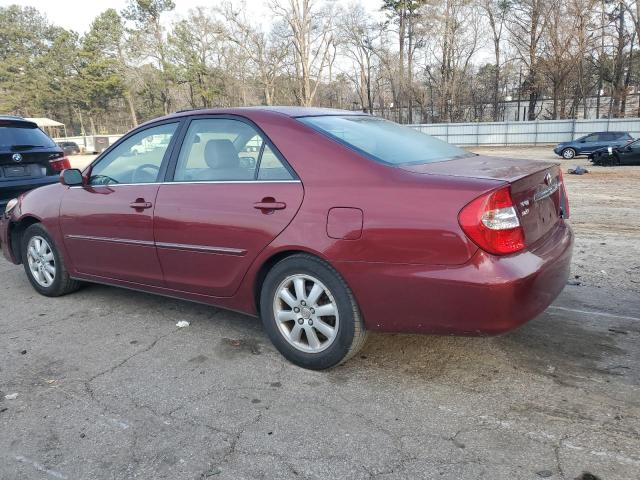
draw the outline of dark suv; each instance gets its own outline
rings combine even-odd
[[[82,153],[77,143],[69,141],[64,141],[62,142],[58,142],[57,145],[61,147],[65,155],[72,155],[78,154]]]
[[[628,132],[596,132],[584,136],[569,142],[564,142],[559,144],[554,148],[554,152],[566,159],[571,159],[578,155],[587,155],[597,150],[608,147],[616,147],[624,145],[634,140]]]
[[[22,193],[40,186],[57,182],[61,171],[70,167],[69,160],[65,157],[62,149],[57,145],[34,123],[19,117],[11,116],[0,116],[0,215],[4,210],[6,205],[9,200],[16,197]]]

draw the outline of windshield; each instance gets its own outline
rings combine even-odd
[[[411,128],[378,118],[369,116],[344,116],[301,117],[298,120],[379,162],[395,165],[429,163],[470,156],[474,154]]]
[[[0,147],[26,148],[43,147],[54,147],[55,143],[39,128],[28,126],[15,125],[5,126],[0,125]]]

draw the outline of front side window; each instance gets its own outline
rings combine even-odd
[[[92,167],[89,181],[89,185],[136,184],[157,182],[162,164],[170,143],[179,123],[170,123],[146,129],[126,139],[103,157],[97,164]]]
[[[191,120],[178,159],[174,179],[177,182],[220,181],[248,181],[257,179],[273,180],[288,179],[292,178],[288,171],[269,147],[261,135],[250,125],[242,121],[223,118],[208,118]]]
[[[298,118],[301,122],[354,149],[379,162],[393,165],[430,163],[475,155],[474,154],[411,128],[378,118],[369,116],[347,115],[343,116],[329,116],[307,117]]]

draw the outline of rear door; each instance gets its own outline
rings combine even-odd
[[[243,277],[256,256],[290,223],[302,202],[303,192],[302,184],[271,142],[252,124],[239,117],[199,117],[191,120],[168,181],[160,186],[156,202],[154,225],[156,246],[166,286],[173,289],[220,297],[232,296],[238,288]]]
[[[60,212],[61,227],[66,246],[75,268],[82,273],[109,279],[115,279],[141,284],[161,286],[163,282],[162,274],[156,252],[153,234],[153,214],[160,179],[164,176],[172,142],[179,123],[175,121],[149,127],[133,134],[116,146],[91,167],[87,186],[71,187],[63,196]]]
[[[580,148],[580,153],[587,154],[604,147],[608,146],[609,142],[609,137],[607,133],[593,133],[584,138],[584,142],[580,142],[579,146]]]

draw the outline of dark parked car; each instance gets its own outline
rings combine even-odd
[[[61,171],[70,167],[68,159],[64,155],[62,149],[58,146],[34,123],[15,116],[0,116],[0,207],[3,211],[7,202],[22,193],[37,187],[57,182]]]
[[[571,159],[578,155],[587,155],[597,150],[608,147],[615,147],[622,146],[634,140],[628,132],[596,132],[579,138],[570,142],[559,143],[554,149],[554,152],[566,159]]]
[[[78,154],[80,153],[80,149],[77,143],[69,141],[62,141],[64,142],[60,142],[56,143],[62,148],[65,155],[71,155]]]
[[[124,136],[83,171],[64,170],[60,183],[27,193],[9,208],[0,223],[3,254],[13,263],[22,263],[32,286],[43,295],[58,296],[74,291],[81,281],[104,283],[206,303],[260,316],[271,340],[283,355],[303,368],[329,368],[354,355],[363,344],[367,330],[380,331],[472,335],[498,334],[515,328],[544,311],[563,289],[569,274],[573,235],[566,220],[569,204],[558,164],[478,156],[412,129],[357,112],[291,107],[262,107],[181,112],[146,123]],[[133,155],[131,151],[159,136],[169,136],[169,144]],[[260,145],[256,159],[241,156],[247,146]]]
[[[622,146],[614,147],[609,147],[598,150],[589,155],[590,161],[595,165],[599,165],[603,166],[610,165],[616,166],[623,165],[640,165],[640,139]]]

